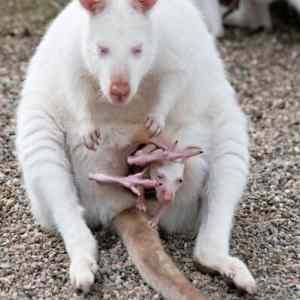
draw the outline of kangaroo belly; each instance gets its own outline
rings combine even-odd
[[[75,185],[76,184],[82,205],[85,210],[85,216],[90,225],[107,224],[119,213],[135,204],[135,197],[128,191],[119,186],[106,184],[101,185],[93,181],[89,180],[89,174],[100,172],[108,175],[123,176],[128,174],[127,156],[131,149],[130,138],[135,126],[126,126],[123,124],[116,125],[108,124],[98,124],[101,131],[101,141],[96,151],[90,151],[81,142],[75,126],[68,138],[69,152],[73,168]]]

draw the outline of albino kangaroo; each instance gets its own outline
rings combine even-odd
[[[174,203],[161,221],[161,227],[172,232],[185,232],[196,230],[198,234],[194,252],[195,260],[206,267],[217,271],[231,278],[237,286],[250,292],[255,291],[255,281],[243,262],[229,254],[229,242],[234,212],[246,184],[248,171],[248,141],[246,120],[237,103],[235,94],[227,79],[212,36],[208,32],[197,10],[189,1],[175,0],[73,0],[53,22],[31,60],[22,93],[17,115],[17,154],[23,170],[25,184],[36,220],[43,226],[56,228],[63,238],[70,260],[70,278],[76,288],[88,291],[93,283],[97,265],[97,244],[89,226],[114,224],[124,241],[142,275],[168,299],[196,299],[203,299],[179,272],[170,267],[171,263],[161,264],[153,251],[140,245],[147,242],[136,237],[144,223],[140,214],[135,215],[136,221],[131,219],[125,210],[135,206],[135,196],[124,190],[113,186],[102,186],[88,180],[88,175],[97,171],[114,176],[123,176],[128,173],[126,160],[131,146],[131,141],[137,129],[145,127],[153,134],[157,134],[162,130],[173,140],[179,140],[182,146],[191,145],[200,146],[207,155],[192,158],[182,187],[177,193]],[[156,266],[148,266],[147,262],[158,261]],[[153,236],[148,236],[154,245],[158,245]],[[96,150],[90,152],[83,144]],[[169,288],[170,281],[174,283],[174,289]],[[152,257],[145,261],[144,257]]]

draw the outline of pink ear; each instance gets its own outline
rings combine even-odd
[[[105,0],[80,0],[81,5],[86,9],[92,13],[95,14],[95,13],[100,12],[105,8],[106,2]]]
[[[141,12],[145,13],[153,8],[154,5],[156,4],[158,0],[132,0],[133,7],[137,9],[143,11]]]
[[[202,154],[203,152],[200,147],[194,146],[191,146],[187,147],[182,150],[181,151],[181,156],[182,154],[181,158],[184,160],[188,159],[195,156]]]

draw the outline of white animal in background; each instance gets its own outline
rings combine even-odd
[[[74,287],[88,291],[93,283],[97,266],[97,244],[89,227],[101,224],[108,225],[124,210],[135,205],[135,197],[123,189],[109,186],[101,186],[88,180],[88,174],[100,171],[106,174],[121,176],[128,174],[126,162],[128,144],[136,128],[146,126],[154,134],[162,130],[174,140],[179,140],[183,146],[195,144],[203,149],[207,157],[193,157],[184,186],[177,194],[186,200],[174,204],[167,212],[160,224],[164,229],[174,232],[187,231],[197,226],[201,219],[194,254],[196,261],[231,278],[237,286],[250,292],[255,291],[255,281],[244,263],[229,254],[229,243],[234,213],[247,181],[248,167],[248,140],[246,120],[237,103],[235,94],[227,79],[212,37],[208,32],[197,9],[188,1],[176,0],[73,0],[53,22],[36,51],[30,63],[17,113],[17,154],[23,170],[25,184],[36,220],[44,226],[57,228],[63,239],[70,258],[70,277]],[[89,151],[83,144],[83,140],[91,148],[96,151]]]
[[[254,30],[260,28],[264,28],[268,30],[272,29],[272,21],[270,13],[270,4],[275,0],[236,0],[239,4],[238,9],[234,11],[224,18],[224,24],[242,27],[246,27]],[[205,18],[208,27],[212,34],[217,37],[221,37],[224,33],[223,19],[222,15],[227,11],[226,7],[220,5],[218,0],[192,0],[195,4],[202,12]],[[286,0],[292,6],[300,13],[300,0]],[[234,3],[234,0],[230,1]]]
[[[239,9],[235,11],[224,19],[225,24],[248,28],[253,29],[263,28],[268,30],[272,30],[272,21],[270,11],[270,4],[275,0],[240,0]],[[300,0],[286,0],[292,6],[300,13]]]

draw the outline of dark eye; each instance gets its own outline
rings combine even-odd
[[[166,177],[162,174],[157,174],[157,178],[158,180],[162,180]]]
[[[141,55],[143,50],[141,45],[140,45],[133,47],[131,50],[132,54],[136,57],[137,57]]]
[[[105,47],[99,46],[99,52],[101,56],[107,56],[110,52],[109,48],[107,47]]]
[[[181,178],[180,178],[177,180],[178,184],[182,184],[183,183],[183,179]]]

